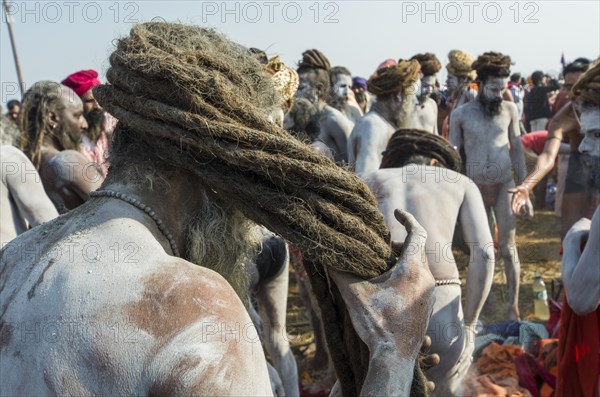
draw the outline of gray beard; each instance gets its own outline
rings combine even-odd
[[[592,193],[596,193],[600,192],[600,156],[584,155],[586,154],[582,155],[580,160],[583,166],[583,170],[585,178],[587,184],[588,192]]]
[[[502,98],[496,98],[489,100],[485,98],[483,94],[477,96],[479,102],[482,106],[485,115],[489,117],[493,117],[499,115],[502,109],[501,107],[503,100]]]
[[[225,278],[244,303],[247,299],[249,284],[248,275],[244,263],[249,258],[253,256],[255,247],[260,241],[260,237],[257,226],[236,209],[232,207],[224,208],[205,194],[201,199],[202,206],[192,219],[188,227],[187,248],[187,260],[197,265],[208,268],[218,273]]]
[[[413,94],[411,95],[407,95],[402,102],[401,107],[398,112],[394,116],[393,122],[396,128],[414,128],[417,124],[417,114],[415,109],[418,104],[418,97]]]

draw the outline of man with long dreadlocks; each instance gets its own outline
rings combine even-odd
[[[299,63],[297,70],[300,82],[296,96],[299,98],[304,98],[308,100],[317,108],[318,112],[317,116],[319,128],[319,133],[318,140],[322,142],[331,151],[335,161],[339,163],[348,161],[347,147],[348,139],[352,130],[354,123],[340,111],[326,103],[330,97],[331,85],[331,81],[329,73],[331,68],[329,60],[319,50],[313,49],[305,51],[302,55],[302,59]]]
[[[421,85],[421,89],[418,95],[418,103],[415,110],[418,124],[414,127],[431,133],[438,134],[438,128],[437,124],[438,118],[438,105],[437,100],[439,97],[439,83],[437,82],[436,75],[441,68],[441,64],[434,53],[415,54],[411,59],[417,60],[420,64],[422,76],[420,81]]]
[[[419,130],[401,129],[394,133],[383,156],[381,168],[366,178],[366,182],[377,198],[393,240],[402,241],[406,235],[406,229],[394,221],[393,210],[398,207],[409,211],[428,232],[426,251],[431,270],[436,280],[435,302],[427,333],[432,341],[430,351],[439,355],[441,364],[427,371],[426,376],[436,384],[435,395],[443,396],[460,395],[460,385],[469,367],[474,346],[475,326],[491,287],[494,267],[494,256],[492,238],[486,219],[486,213],[479,191],[469,178],[461,174],[461,160],[454,148],[443,138]],[[451,250],[455,224],[461,222],[463,235],[471,250],[470,264],[468,268],[466,304],[463,317],[459,273]],[[441,202],[444,206],[444,211],[437,211]]]
[[[453,109],[475,98],[477,93],[476,91],[472,89],[472,84],[476,77],[476,73],[472,68],[472,64],[474,60],[471,54],[461,50],[456,49],[448,52],[448,58],[449,62],[446,66],[447,72],[446,87],[445,91],[441,93],[441,98],[438,110],[438,129],[446,139],[448,136],[448,127],[450,115]]]
[[[398,63],[392,58],[379,65],[377,70],[369,79],[367,83],[369,92],[376,95],[376,101],[372,106],[370,111],[355,125],[348,143],[349,162],[355,165],[355,172],[359,175],[364,175],[376,171],[380,166],[382,154],[395,130],[399,128],[412,127],[416,126],[415,107],[417,103],[418,83],[420,76],[420,66],[417,60],[408,61],[402,60]]]
[[[460,153],[462,149],[466,154],[466,174],[479,186],[487,212],[494,212],[498,228],[499,254],[504,263],[509,293],[508,315],[510,319],[519,319],[518,299],[520,266],[515,239],[516,227],[516,218],[511,209],[509,189],[515,186],[514,174],[519,184],[525,178],[526,172],[524,152],[520,139],[518,111],[514,103],[502,99],[507,86],[507,79],[510,74],[511,60],[509,56],[494,52],[487,52],[477,58],[473,65],[478,77],[479,93],[476,100],[467,103],[453,110],[450,122],[450,141]],[[524,211],[532,215],[532,206],[529,200]]]
[[[19,236],[4,248],[0,262],[2,319],[0,361],[1,395],[91,394],[106,395],[271,395],[264,355],[255,330],[238,295],[246,296],[247,288],[239,263],[255,238],[253,222],[261,224],[298,246],[322,312],[326,337],[343,395],[425,395],[425,382],[417,358],[431,311],[434,281],[424,256],[426,233],[408,212],[396,211],[396,217],[409,231],[401,252],[393,252],[387,228],[373,195],[355,174],[345,171],[268,120],[269,111],[281,101],[262,65],[242,47],[211,30],[185,25],[155,22],[135,25],[110,56],[109,83],[93,89],[99,104],[120,120],[115,133],[109,176],[90,200],[67,214]]]
[[[84,131],[88,126],[83,114],[82,100],[73,90],[63,85],[49,81],[41,81],[36,83],[25,93],[20,118],[20,128],[22,132],[21,149],[30,159],[40,174],[46,192],[59,212],[63,213],[80,205],[89,199],[89,194],[100,186],[103,180],[101,172],[96,164],[92,162],[79,150]]]

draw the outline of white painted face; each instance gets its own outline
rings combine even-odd
[[[585,135],[579,147],[579,150],[582,154],[591,156],[600,157],[600,106],[588,105],[584,105],[579,107],[581,111],[580,122],[581,130]]]
[[[316,105],[318,102],[318,90],[316,86],[312,82],[309,76],[310,72],[308,72],[299,74],[299,85],[294,97],[307,99],[311,103]]]
[[[429,95],[436,91],[437,89],[435,83],[436,85],[436,79],[435,75],[431,75],[429,76],[424,76],[421,80],[421,94],[425,96],[425,95]]]
[[[483,85],[481,94],[487,99],[490,100],[498,98],[502,98],[503,95],[507,88],[507,84],[508,80],[507,78],[495,77],[489,77]]]
[[[335,76],[336,83],[332,86],[332,93],[335,99],[341,101],[347,101],[351,90],[352,84],[352,79],[350,76],[343,74],[339,74]]]

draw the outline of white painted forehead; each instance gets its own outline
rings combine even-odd
[[[594,105],[585,105],[581,107],[580,123],[582,132],[600,130],[600,106]]]
[[[337,74],[336,77],[336,83],[334,84],[339,84],[352,85],[352,77],[345,74]]]
[[[498,77],[489,77],[486,81],[485,85],[506,85],[508,81],[508,78]]]

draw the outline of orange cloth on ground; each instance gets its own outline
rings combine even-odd
[[[565,295],[562,308],[558,352],[558,369],[556,397],[569,397],[573,396],[598,397],[598,383],[600,368],[600,307],[595,311],[584,316],[579,316],[570,308]]]
[[[493,342],[482,351],[482,355],[476,363],[472,365],[467,376],[462,394],[471,396],[484,397],[500,396],[521,397],[530,397],[531,393],[527,390],[519,386],[519,380],[516,367],[513,361],[515,357],[525,353],[523,349],[513,345],[503,346]]]

